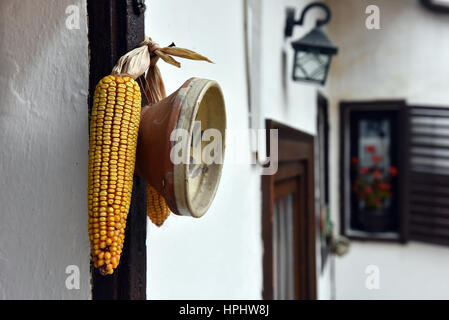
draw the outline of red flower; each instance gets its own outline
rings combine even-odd
[[[374,178],[376,179],[380,179],[382,178],[382,174],[379,170],[375,170],[373,173]]]
[[[365,167],[362,167],[361,169],[361,173],[364,174],[368,174],[369,173],[369,169]]]
[[[391,186],[389,183],[381,182],[379,182],[378,186],[380,187],[378,188],[384,191],[386,191],[390,190]]]
[[[398,173],[398,171],[396,167],[392,166],[391,165],[389,171],[391,175],[392,176],[396,176]]]
[[[357,165],[359,161],[358,157],[352,157],[351,162],[353,163],[351,164]]]
[[[368,195],[372,193],[373,191],[372,187],[370,186],[366,186],[365,189],[366,194],[368,194]]]
[[[382,157],[381,156],[373,155],[372,157],[372,161],[374,165],[376,165],[380,163],[382,161]]]
[[[375,147],[372,145],[368,145],[370,146],[366,146],[366,151],[370,153],[374,153],[375,151]]]

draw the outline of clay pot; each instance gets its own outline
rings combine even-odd
[[[391,221],[391,216],[389,212],[384,209],[365,209],[363,212],[363,218],[364,230],[370,232],[386,232],[390,229]]]
[[[202,135],[205,130],[213,128],[222,135],[222,155],[224,155],[224,147],[226,123],[226,117],[224,99],[220,86],[214,81],[205,79],[191,78],[184,83],[177,91],[154,105],[143,107],[141,113],[141,122],[139,130],[136,163],[136,173],[147,181],[164,197],[171,211],[175,214],[196,217],[201,217],[211,205],[217,190],[222,170],[222,163],[206,163],[200,158],[193,162],[193,154],[198,155],[197,149],[193,150],[193,145],[204,147],[208,142],[202,140]],[[176,137],[175,133],[184,133],[184,138]],[[174,156],[177,161],[172,161]],[[200,133],[199,123],[201,127]]]

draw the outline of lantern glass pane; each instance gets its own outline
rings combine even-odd
[[[330,56],[328,55],[317,52],[298,51],[296,52],[295,67],[295,78],[299,79],[303,79],[316,81],[321,82],[325,79],[328,65],[330,61]]]

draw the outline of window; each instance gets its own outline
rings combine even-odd
[[[401,101],[376,101],[372,102],[341,103],[341,191],[341,229],[343,234],[351,238],[391,240],[404,240],[405,224],[405,193],[404,182],[407,174],[405,163],[406,159],[405,144],[406,139],[404,118],[405,112],[405,103]]]
[[[410,240],[449,245],[449,108],[416,106],[406,106],[403,101],[378,102],[341,103],[341,182],[342,195],[341,200],[341,233],[353,238],[385,240],[400,240],[404,242]],[[357,174],[352,168],[357,164],[358,171],[368,167],[375,155],[379,170],[386,173],[392,166],[396,168],[396,179],[392,179],[390,192],[394,195],[385,201],[382,206],[385,214],[376,216],[367,224],[366,213],[361,206],[361,202],[354,190],[354,181],[357,181]]]
[[[314,163],[314,141],[313,136],[272,121],[268,120],[266,124],[267,129],[278,129],[278,170],[275,175],[262,177],[262,233],[264,248],[263,266],[264,270],[263,299],[316,299],[315,243],[315,228]],[[270,146],[268,146],[268,154],[270,154]]]
[[[273,224],[272,222],[273,243],[273,299],[278,300],[291,300],[295,299],[295,272],[294,268],[295,246],[294,240],[295,236],[294,231],[295,220],[293,214],[297,200],[297,187],[295,179],[283,183],[275,189],[276,192],[273,210]]]

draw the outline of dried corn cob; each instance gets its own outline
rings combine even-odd
[[[102,274],[111,274],[118,265],[123,246],[126,221],[131,198],[138,132],[140,119],[141,97],[139,85],[132,78],[125,76],[114,76],[110,75],[100,80],[95,91],[90,126],[89,164],[88,171],[88,203],[89,219],[88,226],[91,248],[92,259],[96,268],[100,268]]]
[[[150,219],[156,226],[160,227],[168,217],[170,213],[170,211],[163,197],[147,182],[146,190],[147,208],[147,214]]]

